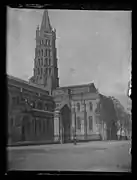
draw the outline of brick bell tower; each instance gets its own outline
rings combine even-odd
[[[53,90],[59,87],[58,69],[57,65],[56,48],[55,41],[56,43],[56,30],[51,27],[47,9],[44,12],[42,21],[40,29],[39,30],[39,26],[37,27],[36,32],[36,40],[35,57],[34,62],[33,77],[30,78],[30,83],[33,83],[45,88],[45,89],[49,91],[51,96]]]

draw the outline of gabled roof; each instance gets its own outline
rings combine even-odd
[[[43,16],[41,25],[41,29],[46,30],[44,31],[51,32],[52,31],[52,27],[51,27],[49,18],[48,13],[47,9],[46,11],[45,9]]]

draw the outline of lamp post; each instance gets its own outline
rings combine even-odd
[[[76,142],[76,118],[75,105],[73,103],[72,108],[74,115],[74,122],[73,135],[73,141],[74,145],[78,144]]]
[[[84,137],[86,141],[87,137],[87,116],[86,107],[85,100],[83,98],[83,93],[81,93],[81,98],[82,96],[81,101],[82,99],[82,104],[84,107],[83,111],[84,109]]]
[[[76,117],[75,106],[74,108],[74,117],[75,127],[74,140],[74,145],[78,144],[77,143],[76,134]]]

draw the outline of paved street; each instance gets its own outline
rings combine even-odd
[[[130,147],[129,141],[108,141],[104,142],[100,141],[95,142],[81,143],[76,144],[78,145],[69,144],[65,144],[45,145],[37,146],[15,147],[8,147],[8,159],[9,169],[24,170],[65,170],[70,171],[68,170],[75,171],[113,171],[111,172],[118,171],[131,171],[131,157],[128,152]]]

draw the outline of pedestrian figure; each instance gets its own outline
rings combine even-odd
[[[75,146],[77,144],[76,139],[76,134],[74,126],[72,129],[73,135],[73,142]]]
[[[76,139],[76,135],[75,133],[74,140],[74,145],[78,144],[77,143]]]

